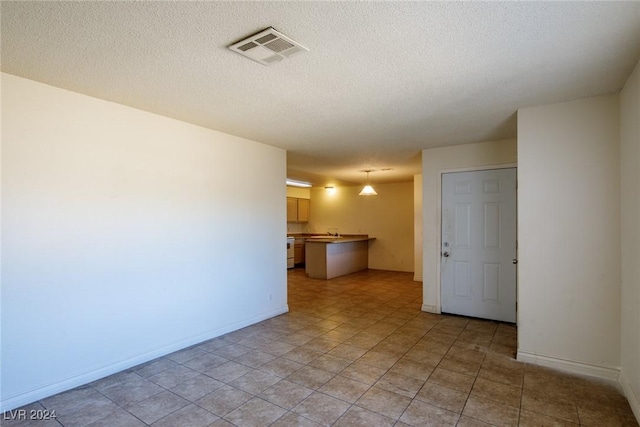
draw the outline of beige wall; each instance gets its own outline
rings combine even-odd
[[[413,182],[390,184],[372,184],[379,196],[358,196],[362,187],[336,187],[336,194],[330,195],[322,188],[312,188],[311,193],[311,204],[309,232],[326,233],[328,228],[337,228],[340,233],[367,234],[378,239],[370,244],[369,259],[369,268],[387,270],[412,272],[414,267],[413,240],[414,236],[413,199]]]
[[[422,201],[423,193],[422,175],[416,175],[414,178],[414,281],[423,281],[423,263],[422,258],[423,236],[422,213],[423,205]]]
[[[289,197],[297,198],[310,199],[310,188],[295,187],[291,186],[287,186],[286,189],[286,196]]]
[[[440,313],[440,308],[440,205],[441,173],[456,170],[482,168],[500,165],[515,165],[517,158],[516,152],[517,148],[515,139],[511,139],[422,150],[422,192],[423,252],[422,256],[423,298],[423,310],[431,312]]]
[[[617,378],[620,361],[620,200],[619,103],[617,94],[569,102],[523,109],[518,112],[518,167],[519,309],[518,313],[519,359],[603,377]]]
[[[621,336],[621,382],[637,417],[640,421],[640,189],[640,61],[627,81],[620,95],[621,123],[621,196],[622,273]]]
[[[284,150],[2,73],[2,343],[2,410],[8,410],[130,367],[196,343],[287,311],[285,228],[285,184],[286,154]]]

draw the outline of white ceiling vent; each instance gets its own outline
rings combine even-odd
[[[228,48],[255,61],[267,66],[308,50],[308,49],[270,27],[262,31],[232,45]]]

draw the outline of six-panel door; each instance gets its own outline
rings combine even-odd
[[[516,323],[516,168],[447,173],[442,175],[441,303],[443,312]]]

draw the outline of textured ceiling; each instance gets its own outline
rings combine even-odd
[[[406,180],[419,171],[420,151],[424,148],[516,137],[516,112],[519,108],[604,94],[619,91],[640,56],[640,2],[236,2],[1,2],[2,71],[287,149],[289,174],[293,178],[308,178],[318,185],[335,182],[364,182],[364,169],[394,168],[370,174],[372,183]],[[225,48],[229,45],[270,25],[308,48],[307,52],[267,68]]]

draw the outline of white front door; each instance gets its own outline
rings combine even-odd
[[[441,301],[442,312],[515,323],[516,317],[516,190],[517,174],[514,168],[442,174]]]

